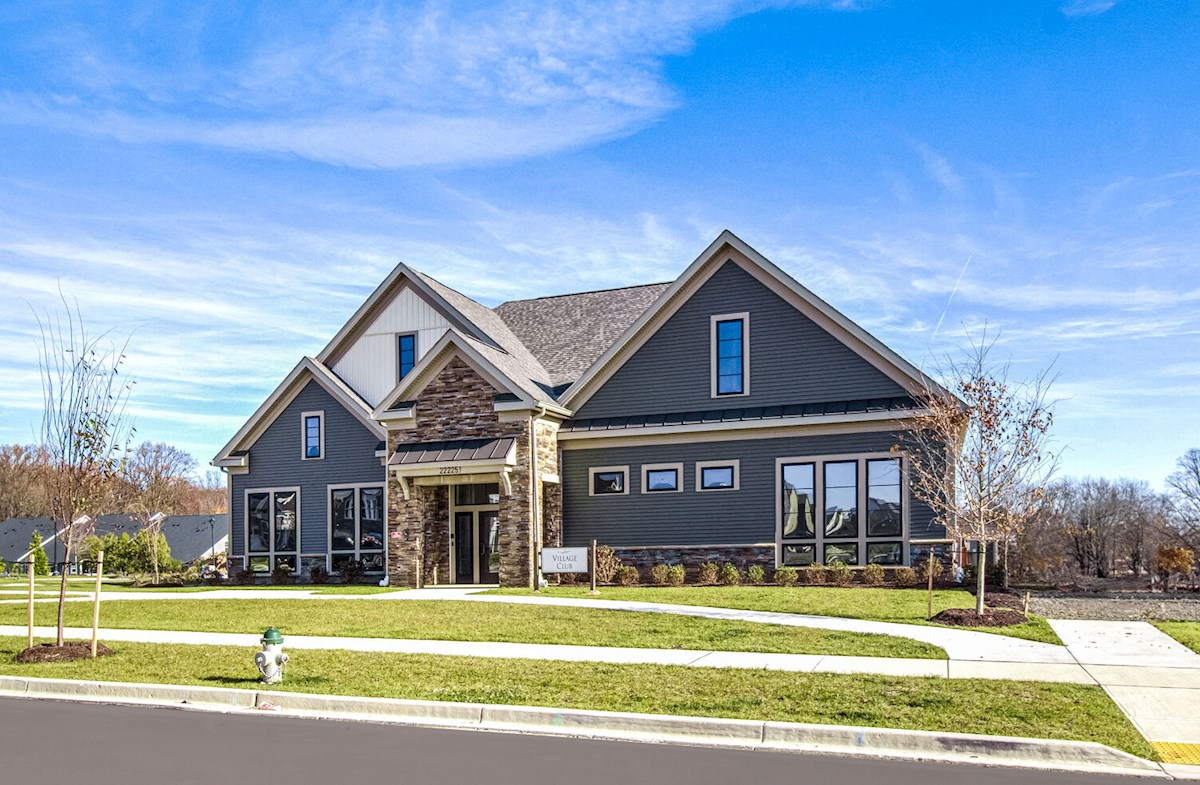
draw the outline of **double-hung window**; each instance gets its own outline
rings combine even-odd
[[[416,364],[416,334],[402,334],[397,336],[398,344],[398,380],[403,380]]]
[[[324,430],[323,426],[324,412],[305,412],[301,414],[302,434],[302,459],[307,460],[324,458]]]
[[[382,572],[384,568],[385,518],[384,490],[382,485],[346,485],[342,486],[330,486],[330,525],[329,536],[332,572],[339,572],[348,561],[360,559],[366,572]]]
[[[293,573],[297,570],[300,544],[299,529],[299,488],[248,490],[245,497],[246,523],[246,550],[250,570],[261,573],[267,573],[282,565],[289,567]]]
[[[749,313],[714,315],[711,319],[711,396],[716,397],[749,394]]]
[[[779,516],[778,529],[780,562],[785,565],[842,562],[854,565],[873,563],[896,566],[905,562],[906,541],[902,458],[891,456],[873,456],[778,459]]]

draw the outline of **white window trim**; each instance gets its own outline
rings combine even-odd
[[[867,544],[900,541],[902,545],[902,565],[910,564],[909,543],[911,535],[910,522],[911,497],[909,491],[908,462],[906,454],[891,452],[877,452],[837,455],[799,456],[777,458],[775,464],[775,521],[776,565],[782,566],[785,541],[782,535],[782,483],[782,466],[786,464],[814,464],[814,539],[789,537],[785,544],[811,544],[815,545],[814,564],[824,564],[824,467],[825,463],[856,462],[858,475],[857,500],[859,514],[858,535],[855,539],[830,538],[832,543],[858,544],[858,562],[855,566],[866,566]],[[867,537],[867,520],[866,516],[868,496],[867,462],[880,459],[900,460],[901,535]]]
[[[252,557],[268,556],[269,574],[274,570],[276,556],[294,556],[296,560],[296,568],[292,575],[298,575],[301,569],[302,505],[301,486],[284,486],[282,487],[252,488],[245,489],[243,499],[243,548],[244,568],[249,570]],[[296,496],[296,549],[292,551],[277,551],[274,546],[275,506],[275,493],[294,492]],[[270,548],[268,552],[250,552],[249,547],[249,506],[248,497],[252,494],[268,494],[270,498],[270,525],[271,529],[269,541]]]
[[[420,360],[419,347],[419,335],[416,331],[409,332],[399,332],[395,334],[395,350],[397,381],[398,385],[404,378],[401,372],[400,349],[400,340],[402,337],[411,336],[413,340],[413,367],[414,369]]]
[[[307,411],[300,414],[301,426],[301,460],[323,460],[325,456],[325,434],[324,411]],[[307,456],[307,443],[306,422],[309,417],[317,417],[319,421],[319,446],[320,454],[315,457],[311,457]]]
[[[744,397],[750,395],[750,312],[740,312],[727,314],[713,315],[710,319],[710,398],[717,399]],[[740,320],[743,324],[742,371],[743,391],[739,393],[718,394],[718,356],[717,326],[718,322]]]
[[[588,483],[589,496],[597,496],[601,497],[623,495],[628,495],[630,482],[629,469],[628,465],[620,466],[594,467],[589,468]],[[594,491],[594,478],[597,473],[612,472],[619,472],[626,474],[622,493],[610,493],[596,494]]]
[[[335,550],[332,546],[332,491],[337,490],[353,490],[355,494],[355,528],[357,533],[360,527],[361,507],[359,490],[364,489],[382,489],[382,494],[384,534],[383,543],[379,550],[383,553],[384,564],[383,569],[378,571],[370,571],[366,574],[375,575],[387,573],[387,543],[388,539],[387,500],[387,492],[386,483],[378,482],[367,483],[334,483],[326,485],[327,528],[326,569],[333,573],[332,560]],[[354,558],[360,560],[363,550],[360,546],[360,542],[357,538],[353,550],[336,550],[337,555],[353,554]],[[373,554],[374,550],[368,549]]]
[[[697,462],[695,466],[695,488],[697,492],[727,492],[740,490],[740,460],[735,458],[730,460],[722,460]],[[733,467],[733,485],[729,488],[703,488],[703,470],[707,468],[724,468]]]
[[[682,493],[685,484],[684,471],[684,465],[681,461],[677,463],[643,464],[641,468],[641,493],[655,495],[677,493]],[[672,490],[649,490],[648,475],[650,471],[662,471],[664,470],[674,470],[676,474],[676,488]]]

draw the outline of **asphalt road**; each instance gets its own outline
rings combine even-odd
[[[568,782],[572,785],[694,785],[739,783],[812,783],[816,785],[923,785],[964,782],[974,785],[1088,785],[1145,780],[990,768],[614,742],[604,742],[471,731],[433,730],[383,725],[86,704],[42,700],[0,699],[0,764],[5,782],[107,785],[249,783],[300,785],[361,785],[365,783],[449,783],[455,785],[532,785],[549,782]]]

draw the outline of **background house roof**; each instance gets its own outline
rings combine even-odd
[[[207,522],[211,518],[214,523],[211,538],[216,541],[218,553],[223,549],[222,540],[229,535],[229,514],[208,515],[175,515],[168,517],[163,526],[172,557],[186,563],[200,559],[210,550],[210,530]],[[0,557],[7,563],[20,559],[27,553],[32,532],[37,531],[43,540],[43,548],[51,562],[62,561],[61,545],[56,558],[53,522],[48,518],[10,518],[0,523]],[[102,535],[108,533],[136,535],[141,528],[137,517],[131,514],[100,515],[95,526],[95,534]]]
[[[612,289],[506,302],[496,308],[495,312],[509,329],[540,362],[548,373],[551,384],[556,387],[571,383],[580,377],[671,284],[666,282]]]

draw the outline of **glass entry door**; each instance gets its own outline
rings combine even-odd
[[[453,523],[453,538],[452,545],[455,570],[454,583],[459,584],[499,584],[499,512],[494,510],[455,511]]]

